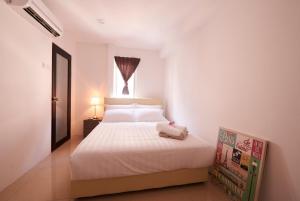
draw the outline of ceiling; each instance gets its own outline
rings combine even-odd
[[[215,0],[43,0],[48,7],[57,17],[63,24],[65,32],[72,35],[76,41],[87,42],[107,43],[127,47],[149,49],[159,49],[167,42],[191,30],[199,27],[205,22],[212,12]],[[99,23],[97,19],[103,20],[105,24]]]

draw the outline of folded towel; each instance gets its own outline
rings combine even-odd
[[[174,139],[179,140],[183,140],[187,137],[188,133],[187,132],[183,133],[179,136],[175,136],[169,135],[165,133],[160,132],[159,135],[161,137]]]
[[[175,127],[165,123],[158,123],[156,127],[157,131],[160,132],[175,136],[180,136],[183,131],[184,130],[178,129]]]
[[[158,123],[156,127],[157,131],[160,133],[164,133],[170,136],[181,136],[183,134],[187,134],[188,132],[186,127],[175,125],[174,124],[170,125],[167,123]]]
[[[168,125],[175,127],[179,129],[181,129],[187,131],[187,128],[183,126],[176,125],[174,121],[171,121],[171,123],[170,121]]]
[[[186,127],[174,124],[173,126],[178,129],[184,132],[188,132],[187,128]]]

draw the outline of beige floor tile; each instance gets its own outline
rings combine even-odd
[[[209,182],[201,184],[196,184],[173,187],[125,193],[88,198],[72,199],[70,196],[70,177],[69,156],[83,138],[79,136],[75,136],[41,162],[35,167],[15,182],[0,193],[0,201],[231,201],[227,197],[223,190]]]
[[[22,184],[23,181],[18,180],[18,181],[14,183],[15,184],[9,186],[3,190],[0,194],[0,201],[9,201],[12,196],[16,193],[19,188],[21,188]]]

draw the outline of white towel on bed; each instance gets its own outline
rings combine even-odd
[[[179,136],[170,135],[165,133],[159,132],[159,136],[161,137],[174,139],[179,140],[183,140],[187,137],[188,133],[186,132],[183,133]]]
[[[170,125],[167,123],[157,123],[156,130],[160,133],[164,133],[170,136],[174,136],[176,137],[184,135],[182,134],[187,134],[188,132],[186,127],[175,125]]]

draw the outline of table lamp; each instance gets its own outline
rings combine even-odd
[[[94,114],[93,119],[97,119],[97,106],[100,105],[100,97],[96,96],[95,96],[91,98],[91,102],[90,102],[93,107],[94,105]]]

